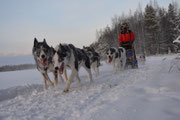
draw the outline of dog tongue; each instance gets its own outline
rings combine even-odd
[[[112,61],[112,58],[109,58],[109,63],[113,62]]]
[[[59,70],[59,74],[62,74],[63,73],[64,65],[64,61],[61,65]]]
[[[48,65],[47,64],[45,59],[40,59],[42,65],[44,66]]]

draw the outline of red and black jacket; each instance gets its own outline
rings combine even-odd
[[[133,32],[130,30],[125,31],[127,32],[122,31],[119,36],[119,43],[127,43],[131,41],[134,41],[135,37]]]

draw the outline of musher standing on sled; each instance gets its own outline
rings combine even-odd
[[[123,23],[121,27],[121,32],[119,36],[119,46],[125,48],[126,50],[130,49],[133,50],[134,62],[135,62],[133,68],[137,68],[138,67],[135,51],[134,46],[134,42],[135,38],[134,34],[130,29],[129,31],[129,27],[127,23]]]

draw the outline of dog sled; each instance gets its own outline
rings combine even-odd
[[[130,43],[125,43],[127,44],[123,44],[123,46],[126,50],[126,56],[127,60],[126,58],[126,63],[125,67],[127,68],[131,67],[132,68],[138,68],[138,65],[136,57],[134,48],[134,44],[131,45]]]

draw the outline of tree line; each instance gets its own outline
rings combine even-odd
[[[37,67],[33,64],[23,64],[21,65],[9,65],[1,66],[0,68],[0,72],[11,71],[23,70],[30,69],[34,69]]]
[[[159,6],[156,0],[152,1],[154,2],[150,1],[146,6],[144,10],[142,10],[141,6],[139,3],[138,9],[133,13],[130,11],[129,15],[127,15],[123,14],[119,16],[115,15],[112,19],[112,23],[110,26],[108,25],[104,28],[96,31],[96,35],[97,41],[96,41],[90,45],[90,46],[95,48],[97,52],[99,52],[103,57],[105,52],[109,47],[118,47],[119,45],[118,41],[120,32],[121,32],[121,24],[124,22],[128,23],[131,30],[134,32],[135,36],[135,45],[136,53],[140,54],[145,53],[146,55],[165,54],[169,53],[170,52],[175,52],[179,49],[177,44],[173,44],[173,42],[179,35],[180,37],[180,9],[177,2],[173,1],[169,4],[167,9]]]

